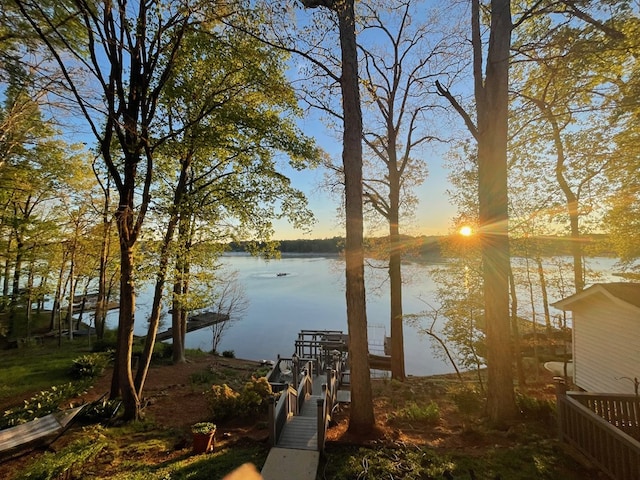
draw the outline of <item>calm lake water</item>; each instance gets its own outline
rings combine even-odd
[[[285,256],[281,259],[269,261],[244,254],[227,254],[221,258],[226,270],[238,273],[238,280],[244,289],[248,307],[243,316],[233,323],[226,332],[219,346],[219,351],[233,350],[238,358],[256,359],[275,359],[278,354],[288,358],[293,353],[298,331],[305,329],[327,329],[347,331],[344,277],[344,260],[333,256]],[[389,317],[388,279],[384,268],[378,269],[368,266],[366,272],[367,313],[371,351],[382,350],[383,337],[390,334]],[[403,306],[404,314],[415,314],[430,309],[429,305],[436,307],[435,286],[430,273],[436,266],[419,264],[404,264]],[[404,333],[406,372],[413,375],[429,375],[453,372],[453,368],[434,354],[431,340],[410,326],[405,325]],[[144,336],[147,318],[151,308],[151,289],[140,291],[137,299],[136,334]],[[186,347],[210,351],[212,347],[212,331],[208,328],[186,334]],[[609,275],[615,262],[610,259],[590,260],[590,267],[608,274],[596,281],[617,281]],[[109,325],[117,326],[117,312],[111,312]],[[526,298],[524,293],[518,297]],[[550,301],[560,300],[554,297]]]
[[[288,358],[293,353],[298,331],[305,329],[327,329],[347,331],[344,271],[344,262],[340,257],[324,256],[285,256],[278,260],[266,260],[243,254],[227,254],[221,259],[227,270],[238,272],[238,280],[244,289],[248,307],[243,316],[233,323],[226,332],[219,346],[219,351],[233,350],[238,358],[274,360],[278,354]],[[381,348],[384,336],[389,334],[389,303],[386,270],[367,267],[367,312],[371,349]],[[430,340],[418,334],[414,328],[405,325],[405,360],[407,374],[428,375],[452,372],[452,367],[433,355]],[[433,304],[433,292],[435,288],[429,274],[430,267],[410,264],[402,268],[406,283],[403,290],[404,314],[417,313],[427,309],[424,301]],[[144,335],[152,301],[150,289],[139,291],[136,309],[136,334]],[[206,328],[186,334],[186,347],[210,351],[212,347],[212,330]],[[111,311],[109,324],[115,326],[117,322],[117,313]]]

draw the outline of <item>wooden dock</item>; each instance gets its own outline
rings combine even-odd
[[[204,328],[229,320],[229,315],[217,313],[218,312],[205,312],[197,314],[189,316],[187,323],[187,333]],[[172,327],[162,332],[159,332],[156,336],[156,341],[160,341],[167,340],[172,338]]]

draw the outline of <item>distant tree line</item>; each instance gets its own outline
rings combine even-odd
[[[442,252],[442,243],[449,236],[419,236],[415,237],[403,235],[402,240],[405,247],[403,256],[407,259],[434,262],[442,261],[447,255]],[[344,246],[344,238],[337,236],[332,238],[283,240],[279,241],[275,249],[281,253],[318,254],[341,254]],[[526,239],[529,248],[535,244],[536,251],[540,251],[543,257],[562,256],[571,255],[572,239],[567,236],[542,236],[531,239]],[[591,234],[584,236],[581,240],[587,256],[615,256],[610,247],[607,234]],[[365,239],[365,248],[369,256],[378,257],[384,256],[389,245],[389,237],[371,237]],[[254,243],[244,242],[230,242],[227,249],[232,252],[249,252],[255,249]],[[513,256],[518,256],[518,252],[524,251],[524,247],[520,248],[520,244],[524,243],[525,239],[512,239]],[[269,251],[262,244],[258,251]]]

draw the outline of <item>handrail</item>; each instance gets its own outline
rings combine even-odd
[[[269,441],[272,446],[276,445],[287,421],[292,416],[298,415],[301,412],[302,406],[307,396],[312,394],[312,384],[313,362],[308,360],[300,373],[299,368],[299,364],[296,357],[292,358],[294,370],[294,379],[301,375],[297,388],[287,384],[276,404],[275,396],[270,397],[269,402]]]
[[[575,399],[567,395],[559,400],[558,404],[561,439],[577,448],[603,470],[614,478],[622,480],[637,480],[640,476],[640,442],[615,427]]]
[[[588,408],[597,415],[634,438],[640,441],[640,400],[636,395],[630,394],[610,394],[583,392],[567,392],[567,395]]]
[[[288,385],[286,391],[283,391],[277,403],[275,401],[275,396],[270,397],[269,402],[269,441],[271,445],[276,445],[282,431],[286,422],[289,417],[298,413],[298,391]]]
[[[276,406],[273,399],[271,403],[269,413],[269,438],[272,445],[276,445],[288,417],[302,411],[302,407],[306,399],[313,394],[313,379],[314,373],[326,372],[326,384],[323,384],[323,390],[317,401],[317,428],[318,450],[323,452],[326,433],[334,408],[337,404],[337,397],[346,363],[345,352],[348,341],[348,336],[337,330],[301,330],[295,343],[295,352],[291,358],[279,357],[268,377],[271,384],[287,390],[282,394],[286,399],[281,399]],[[292,388],[288,384],[282,383],[282,370],[279,365],[286,361],[292,372],[292,384],[297,387],[295,398],[296,402],[295,411],[291,407],[292,397],[291,392]]]
[[[640,476],[640,442],[624,430],[634,430],[634,425],[638,424],[637,415],[638,400],[634,396],[622,395],[593,394],[578,392],[567,392],[563,378],[556,378],[556,385],[558,430],[560,440],[568,443],[579,450],[610,476],[619,480],[637,480]],[[623,428],[627,422],[628,429]]]
[[[321,453],[324,451],[326,432],[330,422],[333,409],[337,402],[337,393],[339,385],[339,377],[337,374],[336,370],[333,369],[327,372],[327,383],[322,385],[323,392],[321,397],[317,402],[318,428],[318,449]]]

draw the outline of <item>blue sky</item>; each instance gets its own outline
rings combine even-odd
[[[415,189],[419,202],[412,221],[401,222],[401,232],[410,235],[436,235],[448,233],[450,223],[456,211],[449,201],[446,191],[449,187],[448,173],[444,166],[446,147],[441,144],[432,149],[430,145],[416,148],[411,155],[425,155],[429,173],[423,184]],[[344,228],[337,214],[337,200],[319,188],[324,173],[321,169],[299,172],[287,168],[284,172],[292,179],[292,186],[304,192],[317,221],[309,233],[295,229],[285,221],[275,223],[275,239],[324,238],[344,235]],[[409,52],[410,57],[422,54],[429,54],[431,47],[443,54],[441,49],[436,47],[442,35],[451,35],[458,29],[451,24],[455,16],[449,8],[441,11],[442,5],[434,0],[420,0],[412,5],[411,14],[423,21],[430,21],[429,33],[423,38],[425,49],[417,48]],[[329,154],[335,163],[340,163],[342,149],[340,132],[329,131],[320,119],[321,114],[314,110],[305,112],[304,119],[298,122],[300,129],[307,135],[315,138],[319,147]],[[331,29],[331,25],[323,21],[316,22],[315,16],[321,14],[321,9],[295,9],[295,18],[299,26],[310,26],[309,40],[306,35],[297,37],[301,44],[295,46],[303,51],[315,47],[314,29]],[[437,129],[431,132],[444,138],[454,136],[460,132],[452,133],[459,127],[453,125],[447,113],[434,109],[432,114],[439,117],[426,119],[428,129]],[[294,54],[291,60],[288,75],[294,83],[306,83],[304,60]],[[391,47],[383,34],[376,29],[368,31],[367,41],[374,50],[381,48],[385,51]],[[333,42],[338,45],[335,32],[331,31],[320,43],[329,50],[321,50],[317,57],[320,62],[324,62]],[[394,30],[397,26],[395,12],[379,13],[386,19],[385,27]],[[339,96],[338,90],[328,91],[329,100],[322,99],[333,108],[341,108],[339,100],[332,95]],[[415,26],[405,29],[405,39],[415,35],[420,26],[419,21]],[[319,79],[313,78],[311,89],[317,88]],[[329,68],[337,67],[338,61],[327,63]],[[439,57],[434,59],[435,68],[440,68]],[[414,60],[406,59],[409,65],[415,66]],[[363,115],[371,115],[367,110],[363,108]],[[446,82],[447,76],[443,73],[441,80]],[[401,132],[399,137],[402,142],[405,132]],[[366,32],[361,30],[359,39]],[[405,48],[408,43],[400,46],[401,50]],[[454,123],[458,123],[459,119],[456,115]],[[375,232],[382,235],[386,232]],[[301,101],[301,107],[306,107]]]
[[[450,204],[446,191],[450,186],[447,178],[448,172],[444,166],[443,149],[438,152],[427,150],[427,161],[429,168],[429,175],[417,190],[419,202],[414,223],[401,229],[403,233],[414,235],[433,235],[446,234],[449,228],[451,219],[455,214],[455,208]],[[294,229],[287,221],[279,221],[275,223],[275,238],[279,240],[292,239],[300,239],[329,238],[335,236],[344,236],[344,228],[337,216],[337,205],[327,192],[321,191],[319,187],[324,171],[319,168],[314,170],[298,171],[291,169],[283,172],[291,178],[292,185],[305,193],[309,201],[309,206],[318,220],[309,233]],[[327,131],[321,121],[307,116],[301,128],[309,135],[315,138],[318,146],[327,152],[335,159],[340,159],[342,146]]]

